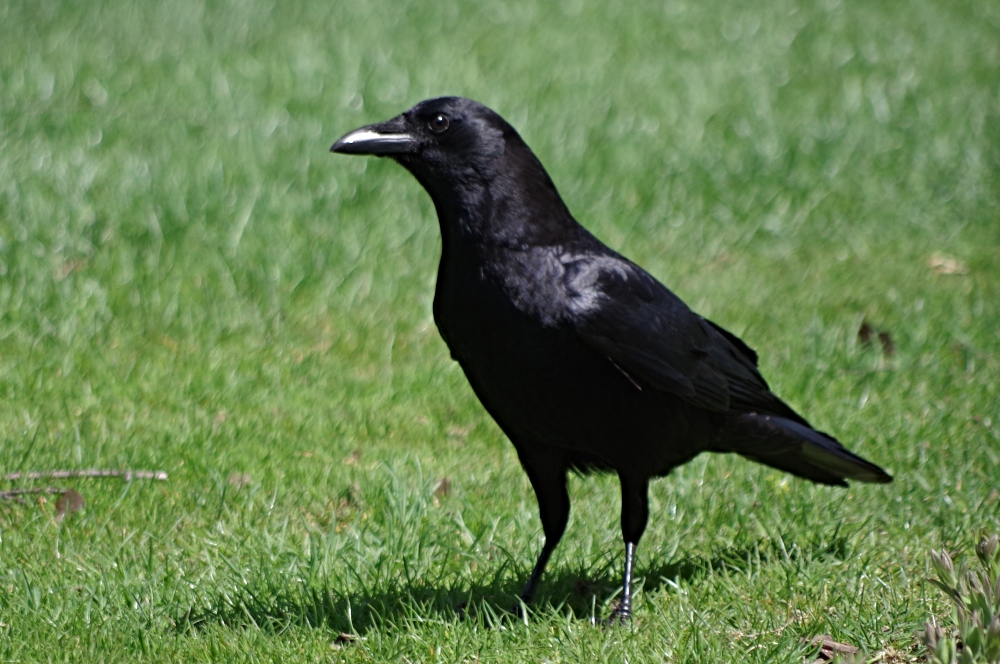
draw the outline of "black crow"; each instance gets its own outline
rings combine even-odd
[[[635,551],[648,522],[647,483],[704,451],[732,452],[821,484],[846,486],[846,478],[866,482],[891,482],[889,474],[846,449],[830,435],[817,431],[772,392],[758,370],[757,354],[735,335],[697,314],[642,268],[605,246],[573,218],[540,162],[511,125],[487,107],[465,98],[447,97],[424,101],[396,118],[349,132],[332,146],[332,152],[391,157],[412,173],[431,196],[439,218],[442,247],[433,307],[436,326],[482,404],[513,443],[537,497],[546,542],[521,596],[526,604],[532,600],[545,567],[566,526],[570,508],[566,472],[617,472],[621,487],[625,565],[622,594],[612,619],[626,620],[631,616],[631,589]]]

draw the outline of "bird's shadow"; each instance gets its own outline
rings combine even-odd
[[[244,585],[234,594],[221,596],[203,606],[189,608],[175,623],[181,632],[217,625],[233,628],[255,628],[276,632],[292,627],[326,628],[344,634],[360,634],[413,621],[440,620],[476,620],[488,627],[523,619],[517,614],[518,596],[525,579],[513,578],[500,570],[492,582],[484,581],[447,588],[418,580],[386,590],[370,592],[358,591],[344,593],[324,582],[290,588],[267,579]],[[814,560],[830,557],[842,559],[850,555],[849,538],[838,533],[831,539],[822,538],[803,543],[762,539],[742,545],[721,548],[708,555],[686,553],[666,562],[637,567],[636,573],[644,593],[652,593],[694,582],[717,571],[745,571],[751,567],[803,557]],[[615,564],[599,569],[561,565],[547,573],[528,619],[535,613],[570,612],[580,620],[599,621],[607,614],[621,585]]]

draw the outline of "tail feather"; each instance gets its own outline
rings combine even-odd
[[[848,450],[831,436],[813,429],[807,425],[783,417],[752,413],[736,417],[736,436],[726,449],[762,463],[820,483],[845,486],[847,479],[875,483],[890,483],[893,479],[882,469]]]

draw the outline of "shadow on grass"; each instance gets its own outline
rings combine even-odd
[[[293,588],[277,585],[267,580],[241,587],[234,595],[217,597],[208,607],[193,607],[177,622],[178,630],[184,632],[214,625],[236,628],[253,628],[276,632],[292,627],[326,628],[342,633],[363,634],[373,629],[384,629],[410,622],[476,620],[488,627],[520,620],[514,612],[525,579],[509,579],[501,563],[494,579],[508,579],[448,589],[419,581],[379,592],[353,592],[344,594],[327,584],[301,585]],[[808,543],[780,542],[764,539],[741,546],[719,549],[713,556],[687,555],[676,560],[636,569],[644,592],[652,593],[667,587],[696,582],[717,572],[742,572],[776,562],[792,563],[844,558],[851,555],[849,538],[837,533],[830,539],[819,537]],[[571,612],[581,620],[602,620],[621,585],[616,559],[603,570],[561,567],[548,572],[530,615]]]

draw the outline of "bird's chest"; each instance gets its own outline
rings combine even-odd
[[[434,311],[436,323],[455,360],[459,362],[476,394],[489,412],[508,433],[558,443],[558,439],[569,432],[566,421],[591,419],[600,390],[583,388],[615,371],[610,363],[588,350],[568,327],[560,321],[557,299],[540,284],[533,291],[530,285],[514,284],[483,269],[460,270],[455,266],[442,265],[435,294]]]
[[[558,322],[552,313],[541,314],[531,300],[540,296],[527,284],[512,284],[500,274],[501,270],[457,261],[450,263],[443,261],[439,270],[434,302],[435,322],[452,355],[466,370],[488,375],[490,380],[501,380],[506,374],[523,375],[528,364],[552,355],[558,348]]]

